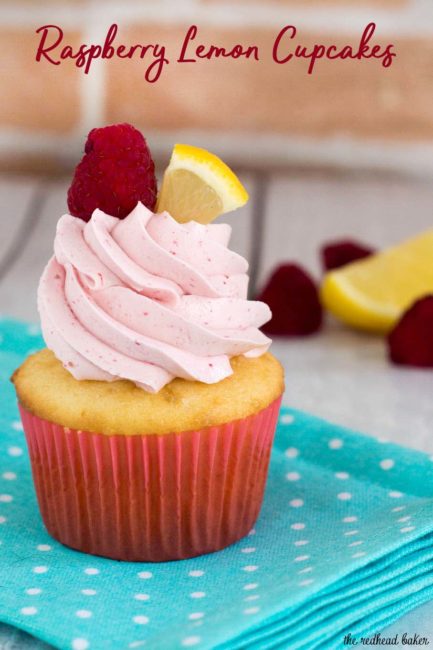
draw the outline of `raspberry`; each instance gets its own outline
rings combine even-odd
[[[326,243],[321,249],[321,255],[323,268],[326,270],[336,269],[356,260],[364,258],[376,252],[371,248],[353,240],[337,240],[337,241]]]
[[[268,334],[286,336],[308,335],[314,333],[321,327],[323,315],[317,289],[312,279],[302,268],[295,264],[287,263],[276,268],[258,299],[268,304],[272,312],[272,319],[261,328]]]
[[[428,295],[417,300],[403,315],[397,324],[388,336],[389,357],[393,363],[421,367],[433,367],[433,295]]]
[[[145,139],[139,131],[129,124],[119,124],[90,130],[85,146],[85,153],[81,161],[76,167],[72,183],[68,191],[68,206],[71,214],[88,222],[94,210],[98,208],[111,215],[120,218],[126,217],[140,201],[151,210],[155,207],[157,187],[153,161]]]

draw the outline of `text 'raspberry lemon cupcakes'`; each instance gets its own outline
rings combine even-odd
[[[92,130],[68,195],[71,214],[59,218],[53,254],[42,276],[37,296],[46,348],[28,358],[13,375],[30,455],[36,490],[42,516],[50,535],[74,549],[111,558],[134,561],[160,561],[186,558],[222,549],[248,533],[258,516],[264,492],[270,454],[284,383],[282,365],[267,351],[270,341],[258,328],[272,316],[266,304],[247,300],[247,262],[227,247],[231,229],[225,224],[208,224],[217,215],[242,205],[249,198],[237,178],[218,158],[194,147],[176,146],[165,174],[156,214],[152,211],[157,197],[153,164],[143,136],[128,124]]]

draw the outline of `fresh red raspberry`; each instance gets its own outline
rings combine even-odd
[[[338,240],[325,244],[321,249],[321,255],[323,268],[326,270],[336,269],[356,260],[364,258],[374,253],[374,249],[353,240]]]
[[[433,295],[428,295],[417,300],[403,315],[397,324],[388,336],[389,357],[393,363],[421,367],[433,367]]]
[[[84,220],[88,221],[96,208],[121,219],[125,217],[132,211],[139,201],[152,210],[156,204],[157,186],[153,161],[145,139],[141,133],[130,124],[117,124],[90,131],[85,146],[85,154],[75,170],[73,181],[68,191],[68,206],[71,214]]]
[[[314,333],[321,328],[323,313],[316,286],[310,277],[302,268],[295,264],[287,263],[276,268],[258,299],[268,304],[272,312],[272,319],[262,327],[263,331],[270,335],[291,336],[306,335]]]

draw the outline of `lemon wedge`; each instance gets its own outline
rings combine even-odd
[[[405,310],[418,298],[429,293],[433,295],[433,230],[429,230],[394,247],[326,274],[321,289],[322,302],[327,309],[340,320],[356,328],[377,332],[387,332],[392,328]]]
[[[201,148],[183,144],[176,144],[173,150],[169,164],[165,171],[157,205],[157,212],[168,211],[178,222],[183,223],[193,220],[203,224],[208,224],[221,214],[231,211],[245,204],[248,199],[248,194],[238,178],[222,160],[213,154]]]

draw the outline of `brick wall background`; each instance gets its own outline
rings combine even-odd
[[[173,141],[182,139],[212,148],[232,162],[249,166],[309,163],[392,168],[433,172],[433,0],[295,0],[140,0],[121,2],[94,0],[53,0],[36,4],[28,0],[0,3],[0,75],[3,81],[0,109],[0,164],[3,169],[64,169],[76,160],[86,132],[97,124],[129,120],[143,129],[158,157],[167,158]],[[108,27],[114,22],[119,25],[118,42],[166,43],[171,61],[156,84],[148,84],[142,79],[147,60],[95,61],[87,77],[69,61],[56,67],[45,62],[35,63],[35,52],[39,38],[34,29],[51,22],[64,28],[64,43],[102,42]],[[318,61],[313,76],[307,76],[305,61],[276,66],[269,55],[275,35],[284,24],[295,24],[299,32],[295,43],[357,43],[367,22],[377,22],[376,42],[394,43],[397,56],[390,68],[384,70],[379,61]],[[197,42],[230,46],[238,42],[258,44],[263,57],[259,64],[248,60],[218,60],[181,65],[174,62],[185,32],[192,22],[199,26]]]

